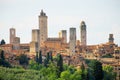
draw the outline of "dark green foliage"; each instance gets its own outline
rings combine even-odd
[[[35,60],[38,64],[38,52],[36,52],[36,55]]]
[[[4,51],[2,49],[0,53],[0,58],[3,60],[5,60]]]
[[[4,45],[6,42],[5,43],[4,39],[2,39],[0,45]]]
[[[50,57],[49,53],[48,51],[46,58],[47,65],[49,63]]]
[[[8,61],[0,59],[0,66],[7,67],[11,67],[10,63]]]
[[[69,70],[72,75],[76,70],[73,66],[69,66],[68,69]]]
[[[87,68],[86,80],[90,80],[89,75],[90,77],[89,73],[89,70]]]
[[[109,65],[105,65],[107,66],[103,66],[104,74],[104,79],[102,80],[115,80],[116,76],[116,74],[117,73],[113,72],[113,67]]]
[[[81,69],[81,76],[82,80],[86,80],[85,69],[85,67],[83,63],[82,62]]]
[[[85,59],[85,63],[90,67],[94,66],[93,65],[92,61],[93,63],[93,60]]]
[[[50,60],[53,61],[52,52],[52,51],[49,52]]]
[[[0,52],[0,66],[7,67],[11,67],[10,63],[9,62],[5,60],[4,51],[2,49]]]
[[[93,68],[93,75],[95,79],[96,80],[102,80],[103,78],[103,72],[102,67],[102,63],[96,60],[93,60],[92,64],[93,62],[92,70]]]
[[[22,53],[19,57],[19,63],[22,65],[28,65],[29,60],[28,59],[27,55],[23,54]]]
[[[39,64],[42,64],[42,51],[39,51],[39,56],[38,60]]]
[[[43,65],[41,64],[39,64],[33,60],[30,60],[29,62],[28,69],[39,70],[43,68]]]
[[[39,51],[39,54],[37,51],[35,59],[38,64],[42,64],[42,51]]]
[[[103,66],[103,68],[102,68],[102,64],[98,61],[97,60],[85,60],[86,64],[88,65],[89,68],[87,69],[88,73],[87,73],[87,78],[90,78],[86,80],[94,80],[95,79],[95,76],[99,76],[99,77],[101,76],[101,78],[97,80],[102,80],[103,79],[103,80],[114,80],[116,76],[116,74],[113,72],[113,68],[111,66]],[[95,73],[93,74],[93,73]],[[96,66],[96,67],[95,66]],[[102,69],[101,68],[102,68]],[[100,75],[100,76],[99,75]],[[101,78],[102,78],[102,79]]]
[[[44,59],[44,66],[47,67],[47,63],[48,65],[47,60],[47,59]]]
[[[60,53],[59,55],[58,53],[57,58],[57,65],[59,72],[58,71],[58,76],[60,76],[60,74],[63,70],[63,59]]]

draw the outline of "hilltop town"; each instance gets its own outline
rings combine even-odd
[[[43,58],[46,57],[47,53],[48,52],[52,52],[52,56],[56,56],[59,52],[62,55],[63,59],[63,63],[67,64],[68,65],[72,65],[77,68],[78,67],[80,67],[83,63],[87,68],[87,64],[85,63],[85,59],[91,60],[96,59],[94,60],[98,60],[102,63],[103,67],[105,65],[109,65],[113,66],[114,70],[117,74],[117,80],[120,80],[120,46],[119,46],[115,43],[114,42],[114,34],[110,33],[110,35],[108,32],[108,41],[105,43],[100,44],[96,45],[87,45],[87,26],[85,22],[86,21],[81,21],[79,26],[80,32],[80,40],[76,40],[76,28],[72,27],[70,27],[69,32],[70,36],[69,37],[69,42],[67,39],[67,30],[60,30],[62,31],[58,32],[59,36],[55,38],[53,37],[48,37],[48,17],[44,11],[42,9],[39,16],[38,15],[39,23],[39,28],[37,29],[32,29],[32,35],[31,42],[25,43],[24,44],[20,43],[20,37],[16,36],[17,31],[16,30],[15,28],[11,28],[9,29],[10,33],[10,40],[9,44],[0,45],[0,49],[1,49],[5,52],[5,56],[7,60],[8,61],[12,64],[15,65],[19,65],[18,60],[17,62],[16,57],[22,54],[26,54],[30,59],[34,59],[37,53],[40,51],[42,52],[42,56]]]

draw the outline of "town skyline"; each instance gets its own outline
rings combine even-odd
[[[104,1],[99,1],[96,3],[95,3],[96,1],[95,0],[92,7],[92,3],[87,3],[85,4],[89,4],[90,10],[84,5],[79,5],[76,7],[70,7],[71,9],[70,11],[69,8],[67,8],[72,5],[65,5],[68,6],[64,10],[65,4],[63,4],[64,7],[58,5],[58,7],[54,8],[50,5],[43,5],[38,7],[38,4],[33,6],[32,10],[28,10],[30,9],[28,8],[32,2],[32,1],[29,2],[27,1],[26,0],[24,4],[22,3],[24,2],[20,1],[11,0],[15,3],[10,2],[8,6],[6,2],[7,1],[9,0],[4,0],[6,1],[1,1],[0,5],[1,3],[0,9],[2,12],[0,16],[1,17],[0,22],[1,29],[0,32],[0,39],[5,39],[6,42],[9,43],[9,29],[12,27],[16,28],[16,33],[21,39],[21,43],[29,43],[31,40],[31,30],[37,28],[38,28],[38,15],[40,14],[40,10],[43,9],[46,13],[48,17],[48,37],[58,37],[58,32],[63,29],[63,30],[67,30],[67,36],[69,40],[69,28],[71,27],[75,27],[77,31],[77,40],[79,39],[80,41],[80,23],[82,20],[85,21],[87,28],[87,44],[98,44],[108,42],[109,34],[114,34],[115,43],[119,45],[120,45],[120,28],[119,17],[120,10],[118,9],[120,6],[118,6],[119,2],[118,4],[119,1],[110,1],[110,2],[107,6],[107,0],[103,6],[106,6],[105,9],[99,11],[99,10],[96,9],[101,9],[100,6]],[[20,5],[17,6],[18,2],[19,3],[24,5],[25,10],[21,9]],[[39,2],[41,1],[36,1],[32,3],[35,4],[37,3],[44,4],[45,4],[44,0],[42,3]],[[25,4],[25,3],[29,3],[27,7],[25,7]],[[23,13],[18,14],[20,9]],[[18,12],[13,10],[17,10],[17,8],[19,9]],[[55,1],[56,5],[57,4],[59,3]],[[64,1],[60,1],[61,4]],[[97,8],[93,8],[95,7],[93,6],[97,6]],[[97,5],[99,2],[100,2],[100,4],[99,5]],[[9,12],[8,15],[5,13]],[[84,3],[85,3],[85,1],[81,1]],[[72,4],[72,1],[69,3]],[[77,7],[79,8],[81,9],[77,9]],[[92,12],[90,11],[92,10],[94,11]],[[90,12],[90,14],[88,13],[86,12]],[[55,9],[58,8],[59,10]],[[95,11],[93,10],[97,10],[98,11]],[[49,0],[48,2],[46,4],[48,4]],[[75,2],[76,3],[80,1]],[[13,11],[13,12],[11,11],[12,9]],[[15,13],[15,14],[12,13],[16,12]],[[12,7],[10,6],[13,5]],[[15,7],[16,5],[16,8],[13,7]],[[79,10],[81,11],[76,11]],[[94,13],[96,14],[91,14]],[[53,30],[54,28],[54,32]],[[39,8],[36,8],[37,7]],[[85,9],[87,10],[84,10]],[[108,11],[105,11],[106,10]],[[99,13],[100,12],[102,13]],[[104,27],[101,27],[102,26]]]

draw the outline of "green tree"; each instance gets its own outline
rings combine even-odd
[[[1,52],[0,56],[2,60],[5,60],[4,51],[2,49]]]
[[[104,76],[102,68],[102,63],[96,60],[93,60],[93,68],[92,66],[93,71],[93,75],[95,79],[96,80],[102,80],[103,78],[103,74]]]
[[[47,67],[47,59],[44,59],[44,66]]]
[[[78,70],[74,72],[71,76],[71,80],[83,80],[81,76],[82,76],[82,71],[80,70]]]
[[[39,61],[38,56],[38,52],[36,52],[35,60],[38,64],[38,59]]]
[[[49,52],[47,52],[46,61],[48,65],[50,58]]]
[[[11,67],[11,65],[8,61],[0,59],[0,66],[7,67]]]
[[[28,68],[31,69],[35,70],[39,70],[43,68],[43,65],[39,64],[33,60],[30,60],[29,63]]]
[[[59,55],[58,53],[57,58],[57,66],[59,71],[58,74],[60,77],[60,74],[63,70],[63,59],[60,53]]]
[[[4,45],[6,43],[4,39],[2,39],[0,45]]]
[[[107,66],[103,66],[104,75],[104,79],[102,80],[115,80],[116,76],[116,74],[117,73],[113,72],[113,67],[109,65],[105,65]]]
[[[48,73],[49,80],[56,80],[58,78],[57,71],[58,73],[58,69],[55,63],[51,62],[48,64],[47,70],[49,74]]]
[[[23,54],[22,53],[19,57],[19,63],[22,65],[28,65],[28,60],[29,62],[27,55]]]
[[[50,60],[53,61],[52,52],[51,50],[49,53],[50,56]]]
[[[60,78],[63,80],[71,80],[71,77],[70,79],[71,73],[67,70],[62,72],[61,73]]]
[[[39,64],[42,64],[42,51],[39,51],[39,59],[38,57]]]
[[[84,64],[82,62],[81,69],[81,76],[82,80],[86,80],[85,68]]]
[[[4,51],[2,49],[0,52],[0,65],[6,67],[11,67],[10,63],[9,62],[5,60]]]
[[[86,78],[86,80],[90,80],[90,78],[89,75],[90,77],[89,73],[89,69],[87,69]]]
[[[72,75],[76,70],[74,66],[68,66],[68,70],[69,70]]]
[[[40,71],[40,73],[42,74],[42,78],[44,78],[40,80],[57,80],[58,77],[57,72],[58,70],[56,65],[52,62],[51,62],[46,66],[48,67],[43,67]]]

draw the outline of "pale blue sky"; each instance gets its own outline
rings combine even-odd
[[[38,28],[38,16],[40,13],[40,12],[42,8],[47,15],[48,17],[48,33],[49,37],[56,37],[58,36],[58,32],[62,29],[66,29],[68,34],[68,39],[69,37],[69,28],[71,27],[75,27],[77,30],[77,39],[80,39],[80,34],[79,29],[80,23],[83,19],[86,23],[87,27],[87,43],[90,44],[97,44],[104,43],[108,41],[108,37],[110,33],[114,33],[115,43],[120,45],[120,0],[0,0],[0,41],[3,37],[8,44],[9,42],[9,28],[13,27],[16,28],[16,33],[21,39],[21,43],[29,43],[31,40],[31,30],[37,28]]]

